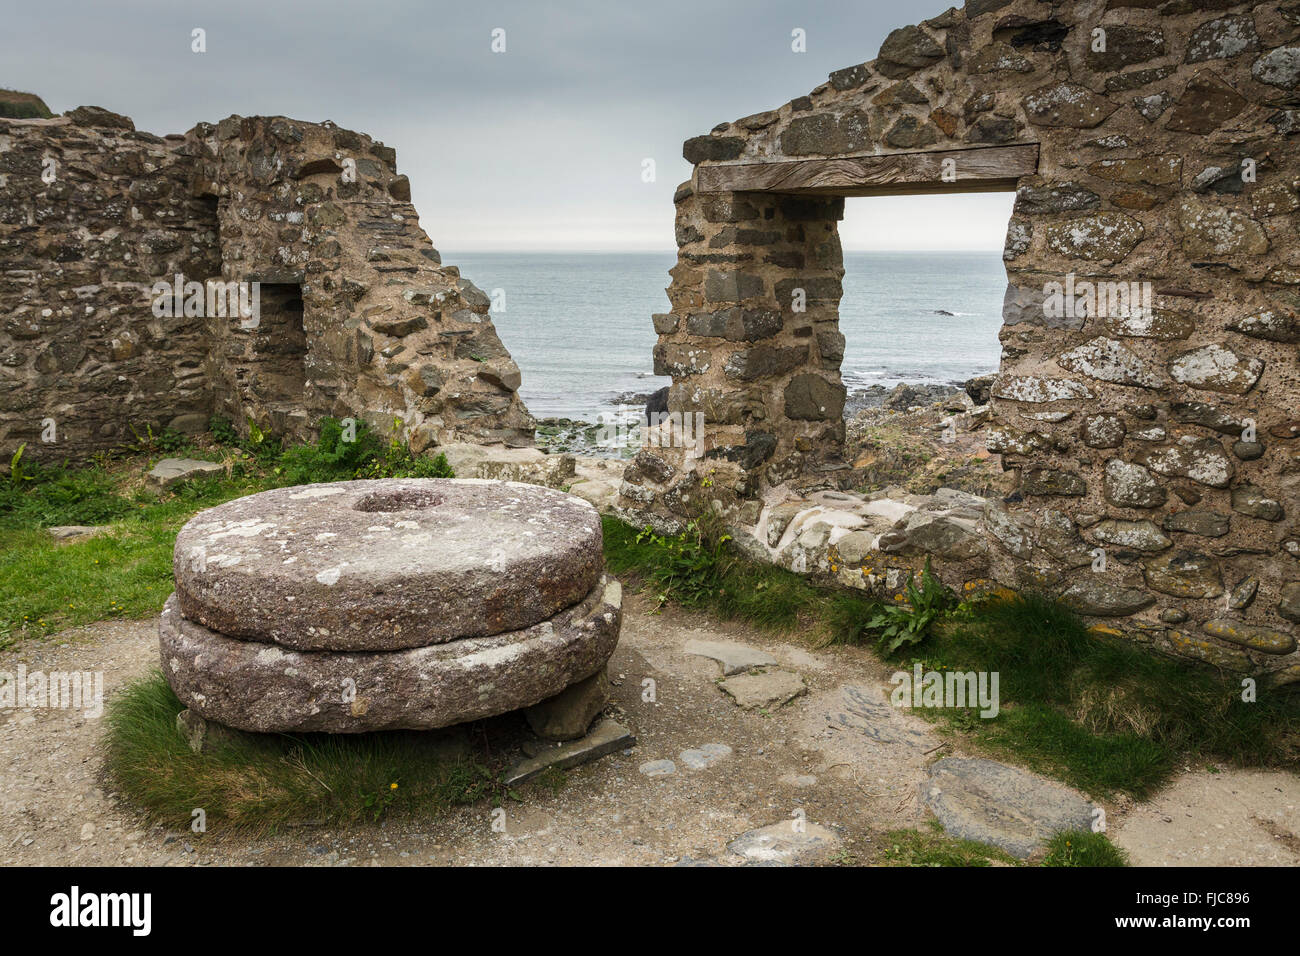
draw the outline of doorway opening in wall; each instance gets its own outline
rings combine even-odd
[[[845,272],[838,322],[846,344],[840,372],[847,392],[846,437],[849,459],[863,467],[868,480],[861,490],[877,490],[894,484],[923,495],[945,486],[985,496],[1011,490],[997,457],[986,450],[983,435],[992,376],[997,370],[1001,353],[999,334],[1007,280],[1002,255],[1015,192],[857,197],[847,198],[840,233]]]
[[[270,413],[272,428],[279,430],[282,424],[277,419],[301,408],[306,379],[305,372],[307,341],[303,322],[304,309],[301,285],[294,283],[261,283],[259,291],[259,321],[253,332],[251,373],[248,384],[256,402]]]

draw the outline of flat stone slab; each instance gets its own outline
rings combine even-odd
[[[582,499],[535,485],[467,479],[397,479],[297,486],[250,495],[198,513],[178,533],[173,560],[177,598],[183,616],[220,634],[304,650],[385,651],[418,647],[524,629],[578,603],[597,585],[604,567],[599,513]]]
[[[730,852],[752,863],[803,865],[826,862],[840,845],[842,839],[833,830],[811,822],[791,819],[746,832],[728,843],[727,848]]]
[[[731,642],[692,640],[687,642],[684,649],[687,654],[709,658],[718,662],[722,666],[724,677],[748,671],[755,668],[774,665],[778,662],[772,656],[761,650],[742,644]]]
[[[151,490],[158,491],[166,490],[184,481],[199,477],[224,474],[226,468],[221,463],[192,459],[167,458],[161,460],[145,475],[146,487]]]
[[[504,781],[507,786],[520,784],[538,775],[548,768],[566,769],[589,762],[614,752],[632,747],[636,744],[636,738],[624,727],[612,719],[606,718],[598,722],[585,737],[545,747],[541,751],[518,764],[507,773]]]
[[[159,624],[162,670],[177,697],[200,716],[236,729],[259,732],[317,732],[350,733],[397,729],[432,729],[475,720],[527,707],[558,694],[572,683],[603,668],[617,643],[621,621],[621,588],[617,581],[603,579],[580,604],[528,629],[405,650],[367,653],[313,652],[230,638],[183,618],[175,594],[167,600]]]
[[[1027,858],[1046,839],[1059,832],[1091,830],[1094,805],[1075,791],[1026,771],[983,758],[945,758],[931,765],[929,779],[921,784],[922,799],[950,835],[995,846],[1018,858]]]
[[[827,722],[833,726],[857,732],[878,743],[890,745],[896,744],[917,750],[923,750],[928,746],[930,739],[924,732],[898,719],[900,711],[893,707],[881,689],[869,686],[846,685],[843,689],[840,700],[841,707],[827,713]]]
[[[719,685],[739,706],[746,709],[765,708],[769,709],[781,706],[806,692],[807,688],[801,676],[792,672],[780,670],[771,670],[763,673],[751,674],[740,674],[723,680]]]

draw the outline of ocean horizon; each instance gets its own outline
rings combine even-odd
[[[566,418],[591,422],[614,412],[618,396],[651,392],[671,382],[653,374],[652,350],[656,340],[650,316],[670,309],[665,290],[677,252],[545,251],[443,252],[443,259],[495,299],[491,318],[522,374],[521,397],[536,418]],[[1006,280],[1000,251],[846,251],[840,327],[847,340],[841,375],[850,392],[874,385],[957,382],[996,370],[1001,350],[997,335]]]

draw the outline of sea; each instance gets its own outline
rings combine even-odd
[[[656,340],[650,316],[670,309],[665,291],[676,253],[444,252],[443,259],[495,299],[492,314],[498,333],[522,372],[521,396],[535,418],[564,418],[594,423],[614,416],[619,399],[655,391],[671,380],[653,375],[652,350]],[[845,252],[844,294],[840,306],[840,328],[847,340],[841,375],[850,393],[874,385],[959,382],[997,369],[1000,352],[998,337],[1006,276],[1000,252]]]

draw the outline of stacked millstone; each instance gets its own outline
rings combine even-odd
[[[433,729],[531,707],[530,722],[555,737],[579,737],[606,700],[605,666],[618,640],[621,622],[621,586],[603,575],[602,531],[596,510],[585,501],[552,489],[519,483],[472,480],[395,479],[300,486],[259,493],[199,513],[179,533],[174,551],[175,592],[165,604],[159,627],[163,671],[176,696],[201,718],[244,731],[353,733],[395,729]]]

